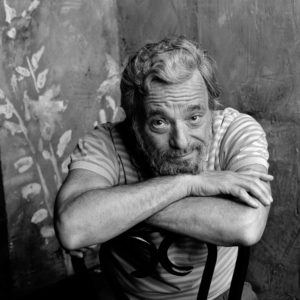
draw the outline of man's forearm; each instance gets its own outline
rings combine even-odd
[[[66,188],[60,192],[57,203],[55,223],[62,245],[70,250],[98,243],[102,243],[118,235],[179,199],[186,196],[184,185],[180,184],[183,176],[158,178],[153,179],[146,182],[109,188],[97,188],[98,182],[100,178],[91,176],[89,182],[82,183],[81,177],[84,172],[81,171],[73,173],[72,185],[65,184]],[[82,192],[86,185],[90,185],[87,190]]]
[[[270,205],[270,194],[263,181],[268,181],[272,179],[269,175],[255,171],[249,171],[245,174],[224,171],[216,172],[204,172],[198,175],[184,175],[160,177],[134,184],[110,187],[100,176],[92,172],[78,169],[71,172],[58,196],[55,207],[55,224],[59,239],[64,246],[69,249],[74,249],[88,246],[92,244],[102,243],[118,235],[139,223],[153,216],[149,221],[158,226],[180,233],[192,236],[202,240],[222,244],[246,243],[255,241],[264,227],[267,214],[263,206]],[[237,197],[240,201],[251,205],[255,204],[256,209],[223,199],[205,197],[224,194]],[[256,199],[249,195],[255,195]]]
[[[256,243],[260,238],[265,227],[270,206],[264,206],[261,204],[255,209],[240,203],[218,197],[189,197],[172,204],[147,219],[147,223],[164,229],[182,234],[204,241],[220,245],[230,246],[237,245],[250,245]]]

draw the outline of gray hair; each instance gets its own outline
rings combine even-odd
[[[206,51],[201,49],[198,44],[183,37],[177,37],[175,38],[167,38],[155,43],[151,43],[147,44],[129,58],[128,62],[123,72],[121,80],[121,105],[125,112],[128,121],[136,120],[145,96],[149,93],[153,80],[167,84],[171,84],[182,83],[189,79],[192,75],[194,70],[198,69],[203,78],[207,88],[209,97],[209,107],[214,110],[221,92],[215,77],[216,66],[215,61],[207,55]]]

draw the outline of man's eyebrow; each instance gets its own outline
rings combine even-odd
[[[156,116],[159,115],[164,116],[166,115],[164,111],[159,109],[154,109],[147,111],[147,116],[150,117]]]
[[[205,111],[205,107],[200,105],[190,105],[192,106],[188,106],[186,109],[187,112],[192,112],[199,111],[203,112],[202,111],[204,112]]]

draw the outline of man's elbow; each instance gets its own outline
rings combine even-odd
[[[54,220],[54,224],[56,236],[60,244],[64,249],[69,251],[79,249],[80,247],[80,242],[79,235],[74,231],[74,227],[70,224],[70,219],[64,215],[59,215],[61,216],[56,216]]]
[[[96,244],[101,244],[109,240],[111,238],[104,233],[108,231],[99,227],[99,231],[98,229],[96,238],[94,233],[87,230],[88,225],[84,225],[79,222],[78,217],[71,216],[66,212],[54,217],[54,225],[57,238],[60,244],[64,249],[69,251],[76,250]]]
[[[262,208],[261,207],[261,211],[258,211],[251,209],[244,219],[240,227],[239,236],[239,244],[243,246],[252,246],[259,242],[264,232],[266,224],[268,212],[268,209]]]
[[[259,228],[251,229],[253,228],[245,230],[244,230],[240,237],[239,242],[240,245],[245,246],[252,246],[259,242],[262,236],[264,230]]]

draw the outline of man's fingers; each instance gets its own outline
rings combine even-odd
[[[74,250],[67,252],[72,256],[80,258],[83,258],[84,256],[84,255],[83,251],[79,251]]]
[[[271,194],[269,185],[269,181],[273,180],[273,176],[262,172],[250,170],[247,170],[239,172],[224,171],[218,172],[207,172],[201,175],[202,177],[200,182],[203,187],[193,194],[204,196],[209,196],[221,194],[226,194],[231,195],[248,205],[255,208],[259,206],[259,202],[265,206],[270,205],[273,201]]]
[[[95,245],[91,245],[86,248],[93,250],[98,249],[96,248],[100,245],[97,244],[93,244]]]
[[[97,250],[98,244],[94,244],[96,245],[92,245],[78,249],[79,250],[72,250],[67,252],[72,256],[78,257],[79,258],[83,258],[86,252],[89,251],[93,251]]]
[[[258,178],[263,181],[267,181],[268,182],[273,180],[275,178],[270,174],[268,174],[261,172],[253,170],[245,170],[247,171],[238,172],[236,173],[249,176],[253,176]]]
[[[232,191],[232,195],[236,197],[243,203],[253,208],[257,208],[259,207],[258,200],[255,199],[249,195],[245,189],[241,188],[237,188]]]
[[[270,190],[267,184],[256,178],[256,179],[247,180],[243,185],[243,187],[250,195],[254,197],[259,201],[265,206],[270,205],[273,201],[272,196],[271,198]]]
[[[275,178],[270,174],[260,173],[259,178],[264,181],[271,181]]]
[[[252,207],[257,207],[258,205],[257,201],[261,202],[265,206],[270,205],[273,201],[271,195],[270,188],[268,182],[273,179],[273,176],[260,172],[251,170],[247,170],[236,174],[232,183],[233,190],[237,190],[239,194],[234,196],[238,197],[242,201]]]

